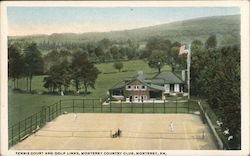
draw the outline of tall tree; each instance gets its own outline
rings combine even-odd
[[[202,96],[202,92],[203,94],[205,90],[201,90],[202,85],[204,81],[203,80],[205,79],[201,79],[202,74],[201,73],[202,69],[203,70],[205,66],[206,68],[206,63],[203,63],[208,61],[208,53],[206,49],[205,51],[204,44],[199,40],[194,40],[192,43],[191,49],[192,55],[192,64],[190,68],[191,68],[191,77],[192,75],[191,84],[191,94],[197,96]]]
[[[14,84],[14,88],[18,88],[18,79],[23,75],[24,67],[24,60],[22,54],[21,56],[21,52],[20,48],[17,47],[17,45],[13,44],[8,47],[8,69],[9,77],[13,79]]]
[[[161,68],[165,65],[166,59],[164,53],[161,51],[153,51],[151,55],[148,60],[148,63],[149,67],[153,68],[158,69],[158,73],[162,72],[161,71]]]
[[[110,50],[110,52],[114,60],[117,60],[122,58],[121,54],[119,52],[119,48],[116,46],[112,46]]]
[[[71,67],[72,73],[72,79],[74,80],[75,88],[76,86],[76,91],[78,91],[82,82],[86,93],[88,92],[88,87],[94,88],[95,82],[97,78],[99,73],[100,73],[98,69],[94,66],[94,64],[89,61],[86,56],[86,54],[79,52],[75,52],[73,55]]]
[[[208,49],[216,48],[217,44],[217,40],[216,35],[210,35],[205,44],[205,47]]]
[[[28,45],[28,46],[25,50],[24,56],[25,64],[26,75],[29,80],[29,90],[31,93],[32,87],[32,79],[35,74],[39,74],[43,73],[43,64],[44,66],[43,60],[41,54],[42,53],[38,50],[37,45],[36,43],[32,43]]]
[[[70,70],[70,63],[66,60],[65,59],[62,63],[53,65],[50,69],[48,73],[48,76],[44,78],[44,87],[48,89],[53,92],[57,89],[60,91],[62,90],[62,86],[64,87],[64,91],[66,91],[70,84],[71,77],[70,76],[71,71]]]

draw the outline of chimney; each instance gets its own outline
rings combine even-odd
[[[138,73],[138,76],[142,76],[143,75],[143,71],[138,71],[137,75]]]
[[[186,79],[186,70],[182,70],[182,81],[185,81]]]

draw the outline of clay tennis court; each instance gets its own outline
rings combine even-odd
[[[86,113],[72,113],[61,115],[33,134],[26,139],[12,147],[12,149],[67,149],[98,150],[108,150],[112,149],[117,150],[169,150],[182,149],[189,150],[187,149],[196,150],[212,150],[217,149],[207,126],[203,124],[199,116],[192,114],[118,114]],[[111,136],[119,129],[122,131],[121,136],[113,139]],[[171,122],[173,122],[173,130],[171,127]]]

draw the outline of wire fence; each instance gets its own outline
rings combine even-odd
[[[212,123],[216,122],[212,120],[214,119],[210,117],[210,113],[209,110],[208,110],[202,106],[202,102],[200,100],[198,103],[200,115],[203,122],[207,124],[216,143],[220,150],[221,149],[230,150],[231,148],[227,142],[227,141],[223,135],[222,137],[222,132],[216,128],[216,126]]]
[[[166,100],[159,102],[153,101],[149,103],[137,102],[136,103],[130,102],[126,102],[120,101],[105,103],[100,99],[68,99],[66,100],[61,100],[49,106],[43,106],[41,110],[11,126],[9,126],[8,131],[8,138],[9,148],[19,142],[23,140],[37,131],[45,125],[46,123],[51,121],[60,115],[64,113],[193,113],[200,110],[196,100]]]

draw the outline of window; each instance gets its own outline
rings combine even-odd
[[[143,89],[145,89],[145,86],[140,87]]]
[[[127,86],[128,89],[132,89],[131,88],[130,84],[129,86]]]

